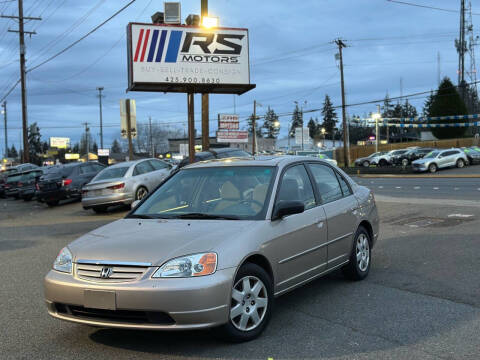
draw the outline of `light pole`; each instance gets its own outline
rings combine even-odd
[[[99,91],[99,96],[98,94],[99,100],[99,108],[100,126],[100,146],[103,150],[104,147],[103,142],[103,128],[102,109],[102,92],[104,89],[104,87],[99,87],[95,88]]]
[[[301,111],[300,110],[301,116],[301,126],[302,144],[302,150],[304,150],[304,133],[303,128],[304,130],[303,113],[303,108],[307,103],[306,99],[301,105],[300,107]],[[298,101],[294,101],[294,102],[298,107]]]
[[[377,113],[372,114],[372,119],[376,120],[375,121],[375,152],[378,152],[379,137],[378,130],[379,130],[378,125],[378,120],[379,120],[381,116],[380,111],[380,105],[377,105]]]
[[[7,158],[8,156],[8,147],[7,128],[7,105],[6,107],[7,102],[5,100],[2,104],[3,110],[2,109],[2,113],[4,116],[4,127],[5,145],[5,149],[4,158]]]
[[[326,129],[322,127],[321,130],[323,140],[322,143],[322,147],[325,148],[325,137]]]

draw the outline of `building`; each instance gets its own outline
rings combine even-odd
[[[232,147],[241,149],[248,152],[252,152],[252,137],[249,137],[248,143],[218,143],[216,137],[210,137],[210,147],[214,148],[225,147]],[[181,147],[184,149],[188,149],[188,138],[168,138],[169,151],[172,153],[181,153]],[[276,139],[261,138],[257,138],[256,145],[257,143],[257,152],[268,151],[274,151],[275,149]],[[196,137],[195,140],[196,151],[201,151],[202,139],[201,137]]]

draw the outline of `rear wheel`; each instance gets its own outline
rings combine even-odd
[[[141,200],[148,194],[148,190],[145,187],[141,186],[136,190],[135,196],[135,200]]]
[[[387,166],[388,164],[386,160],[385,159],[381,159],[379,163],[379,166],[382,167]]]
[[[54,207],[58,205],[59,203],[59,201],[57,200],[53,200],[55,201],[47,201],[46,204],[50,207]]]
[[[402,164],[403,166],[407,166],[409,163],[408,159],[402,159]]]
[[[248,263],[241,266],[234,281],[230,303],[230,311],[228,323],[217,329],[217,335],[229,341],[236,342],[241,342],[253,340],[261,334],[267,325],[271,315],[272,310],[273,294],[272,280],[266,271],[261,267],[255,264]]]
[[[463,168],[465,165],[465,161],[462,159],[458,159],[456,163],[457,168]]]
[[[438,169],[437,165],[435,164],[430,164],[428,168],[429,172],[431,173],[435,173]]]
[[[368,232],[363,226],[359,227],[355,236],[354,244],[352,250],[349,263],[343,268],[343,272],[345,276],[349,279],[357,281],[362,280],[367,277],[369,272],[371,261],[371,241],[370,236]]]
[[[365,161],[362,163],[363,167],[369,167],[370,165],[371,164],[367,161]]]

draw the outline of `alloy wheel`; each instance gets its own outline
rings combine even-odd
[[[250,331],[258,327],[262,322],[267,311],[268,303],[268,293],[265,285],[260,279],[254,276],[245,276],[238,281],[234,286],[232,292],[232,297],[230,313],[230,318],[231,322],[238,330],[245,331]]]
[[[140,187],[137,191],[137,200],[141,200],[146,196],[148,192],[144,187]]]
[[[369,242],[367,236],[364,234],[360,234],[358,238],[357,237],[356,248],[356,258],[359,270],[363,272],[367,270],[369,264],[370,256]]]

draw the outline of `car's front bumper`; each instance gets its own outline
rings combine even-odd
[[[110,205],[124,204],[126,205],[131,204],[134,200],[134,194],[125,192],[126,193],[114,193],[106,195],[82,197],[82,205],[84,209],[89,209],[95,206]]]
[[[416,163],[412,164],[412,170],[415,172],[420,172],[427,171],[428,167],[428,165],[423,163],[421,164],[414,164]]]
[[[85,281],[76,278],[70,274],[62,273],[52,270],[46,276],[44,282],[45,298],[49,314],[56,318],[73,322],[103,327],[142,329],[165,330],[206,328],[221,325],[228,321],[232,285],[235,274],[235,268],[218,270],[212,275],[195,278],[152,279],[151,276],[157,268],[151,267],[140,280],[132,282],[108,283]],[[114,292],[115,302],[115,309],[105,311],[109,316],[91,316],[88,314],[95,310],[95,305],[89,304],[90,308],[85,308],[85,290],[92,290]],[[115,314],[127,314],[132,313],[144,312],[151,313],[163,313],[174,321],[166,323],[147,321],[126,320],[122,317],[115,318]],[[67,310],[80,308],[86,311],[82,313]]]

